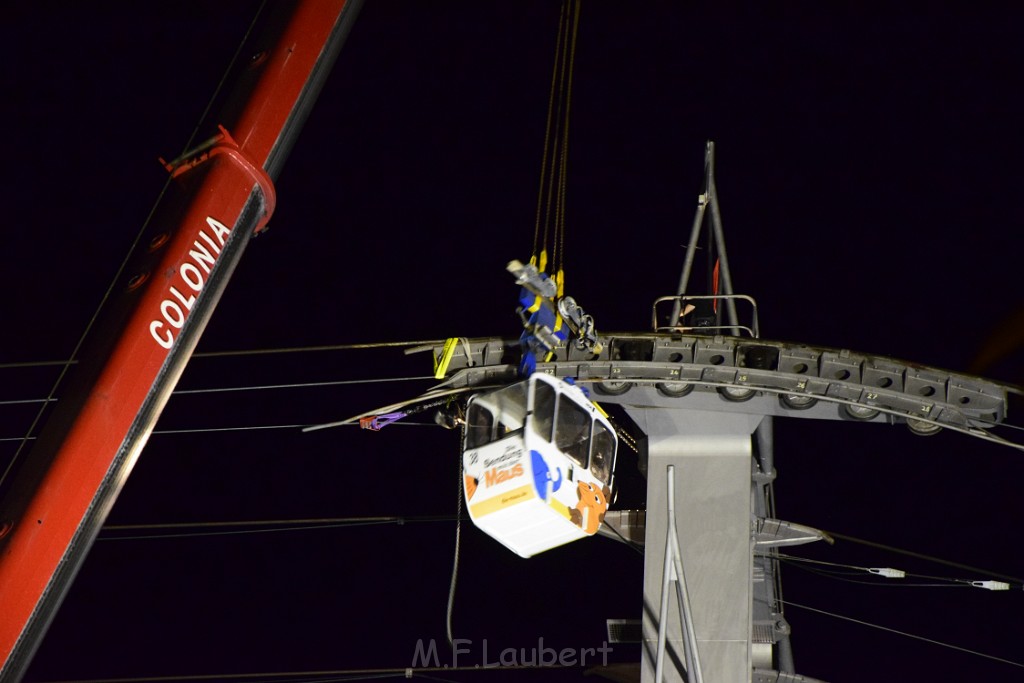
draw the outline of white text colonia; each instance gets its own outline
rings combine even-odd
[[[212,217],[207,217],[206,221],[212,235],[201,229],[188,254],[190,260],[181,264],[164,300],[160,303],[160,312],[161,318],[155,319],[149,325],[150,334],[161,347],[168,349],[172,347],[177,329],[181,329],[224,245],[231,229]]]

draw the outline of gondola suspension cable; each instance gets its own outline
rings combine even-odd
[[[358,350],[384,348],[430,346],[442,344],[447,340],[444,339],[435,339],[431,340],[416,340],[389,342],[377,342],[325,345],[298,347],[284,347],[261,349],[212,352],[201,352],[193,354],[193,358],[210,358],[236,356],[261,355],[306,352],[316,352],[346,350]]]
[[[240,356],[281,353],[291,353],[359,349],[442,345],[446,340],[422,340],[424,341],[393,342],[365,344],[331,345],[304,347],[285,347],[273,349],[265,349],[216,352],[204,354],[193,354],[193,358],[200,356],[211,357]],[[358,380],[348,380],[333,382],[298,383],[247,387],[188,390],[177,390],[174,394],[226,391],[239,391],[247,389],[264,389],[313,387],[330,384],[351,384],[429,379],[434,379],[433,375],[412,377]],[[5,364],[0,364],[0,368],[54,366],[65,364],[69,361],[40,361]],[[1016,431],[1024,431],[1024,426],[978,418],[977,422],[993,429],[1006,429]],[[36,403],[57,402],[58,398],[35,398],[33,399],[20,399],[0,400],[0,406]],[[78,361],[70,361],[71,365]]]
[[[155,436],[235,432],[270,430],[297,430],[304,431],[308,428],[318,426],[314,424],[280,424],[278,425],[255,425],[220,427],[194,428],[166,429],[155,430],[151,433]],[[425,427],[443,429],[443,427],[433,422],[418,422],[404,421],[398,424],[403,427]],[[36,435],[26,437],[0,437],[0,443],[20,441],[24,439],[31,441],[37,440]],[[358,422],[344,425],[333,425],[331,426],[358,427]]]
[[[108,525],[103,527],[103,531],[122,531],[203,528],[221,528],[289,525],[289,529],[330,528],[358,524],[371,523],[403,525],[408,523],[457,521],[458,515],[375,516],[331,518],[302,518],[259,520],[241,520],[206,522],[182,522]],[[861,541],[869,546],[947,566],[1018,584],[1024,584],[1024,579],[906,550],[883,545],[869,541]],[[780,553],[777,559],[828,565],[861,571],[869,568],[807,559]],[[948,581],[961,581],[942,577],[931,577],[909,573],[906,575],[940,579]],[[838,538],[842,535],[827,532]],[[122,540],[121,536],[109,540]],[[154,536],[159,538],[168,536]]]
[[[174,538],[197,536],[222,535],[334,528],[380,524],[404,525],[410,523],[461,521],[462,495],[460,483],[456,515],[376,516],[329,518],[305,518],[203,522],[186,522],[108,525],[103,528],[104,532],[193,529],[221,529],[221,531],[203,531],[141,536],[104,536],[101,540],[124,540]],[[977,568],[971,566],[867,541],[862,541],[867,545],[943,565],[966,570],[1015,584],[1012,588],[1019,589],[1024,583],[1024,579]],[[786,562],[811,564],[850,570],[850,575],[868,573],[884,577],[892,574],[893,570],[875,568],[804,558],[782,553],[764,555]],[[909,577],[943,581],[947,584],[999,590],[984,584],[988,581],[933,576],[908,572],[898,572]],[[452,588],[455,584],[454,577],[457,571],[459,540],[457,533]],[[262,529],[242,528],[244,527],[272,527]],[[627,542],[642,554],[642,550]],[[449,626],[451,600],[450,596],[449,601]],[[832,573],[829,578],[838,578]]]
[[[346,380],[336,380],[312,382],[292,383],[227,387],[219,387],[177,390],[171,395],[184,395],[266,390],[277,389],[309,388],[331,386],[358,385],[380,383],[432,380],[436,379],[431,375],[413,376],[389,378],[381,378]]]
[[[962,570],[983,574],[1006,581],[1024,583],[1024,578],[1002,574],[965,564],[951,561],[929,555],[844,534],[827,530],[822,530],[834,539],[861,545],[868,547],[951,567]]]
[[[247,349],[209,352],[197,352],[192,354],[191,359],[206,358],[235,357],[280,354],[372,349],[384,348],[428,346],[443,344],[446,339],[435,339],[431,340],[418,340],[387,342],[378,342],[288,347],[277,347],[257,349]],[[21,369],[37,367],[58,366],[69,366],[78,364],[77,358],[63,360],[31,361],[0,363],[0,370],[9,369]]]
[[[181,390],[172,392],[176,395],[277,389],[298,388],[313,388],[322,386],[341,385],[349,384],[353,385],[386,382],[433,380],[432,376],[412,376],[410,377],[353,380],[343,380],[319,382],[295,383]],[[236,431],[254,429],[273,429],[314,426],[312,425],[275,425],[271,426],[239,427],[204,429],[158,430],[154,434],[213,432],[218,431]],[[58,398],[39,398],[37,399],[17,399],[0,401],[0,407],[26,404],[58,402]],[[1024,431],[1024,426],[1014,425],[1003,422],[987,422],[992,428],[1002,428],[1018,431]],[[30,433],[19,437],[0,437],[0,442],[31,441],[35,440],[35,436]],[[986,440],[1015,448],[1022,448],[1011,442],[987,436]],[[631,437],[624,442],[631,449],[636,450],[635,444],[631,443]],[[616,425],[616,432],[621,436],[629,436]],[[423,423],[408,423],[409,425],[430,426]],[[287,350],[302,351],[306,348],[285,349]],[[404,341],[393,345],[407,345]],[[976,434],[972,434],[980,438],[986,438]],[[247,354],[256,352],[238,352]],[[317,350],[323,347],[312,347]]]
[[[447,681],[427,674],[430,673],[481,672],[481,681],[493,674],[495,668],[474,664],[459,666],[445,664],[438,666],[387,668],[374,668],[310,671],[268,672],[232,674],[228,673],[109,678],[77,679],[47,682],[55,683],[182,683],[234,681],[238,683],[331,683],[337,681],[355,681],[392,678],[435,680]],[[587,667],[581,664],[517,664],[501,665],[501,671],[530,670],[577,670],[581,672]]]
[[[130,524],[104,526],[98,540],[107,541],[175,539],[270,533],[334,529],[355,527],[417,524],[454,521],[455,517],[451,515],[420,515],[416,516],[388,516],[291,519],[178,523]],[[117,535],[125,532],[156,531],[168,529],[169,533],[155,533],[128,535]]]
[[[379,378],[348,380],[330,380],[326,381],[242,386],[201,388],[193,389],[179,389],[172,392],[172,396],[249,391],[254,391],[278,389],[311,388],[331,386],[358,385],[380,383],[432,380],[436,379],[431,375],[389,378]],[[36,403],[43,403],[58,402],[58,398],[42,398],[38,399],[21,399],[0,401],[0,406]]]
[[[997,591],[1024,588],[1019,580],[1013,585],[1006,581],[999,581],[955,578],[921,574],[888,567],[870,567],[812,559],[780,553],[766,556],[773,557],[794,566],[806,564],[816,566],[837,568],[832,570],[820,570],[815,572],[835,578],[868,574],[885,579],[893,579],[897,581],[890,582],[878,580],[857,582],[872,585],[905,585],[913,588],[922,584],[906,584],[902,582],[903,578],[923,579],[944,582],[940,584],[925,584],[929,586],[962,587],[967,586]],[[991,575],[987,572],[978,572],[985,575]],[[841,569],[847,571],[837,572]]]
[[[996,656],[944,642],[888,627],[801,604],[786,600],[779,600],[785,605],[827,616],[894,634],[928,643],[1017,667],[1024,668],[1024,663]]]
[[[861,573],[859,572],[821,569],[795,562],[781,560],[788,566],[804,572],[831,580],[852,584],[895,589],[906,588],[933,588],[954,589],[969,588],[971,584],[946,581],[941,580],[937,583],[908,582],[903,580],[896,580],[890,581],[853,578]]]

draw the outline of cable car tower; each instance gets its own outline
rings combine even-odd
[[[599,336],[592,321],[564,291],[565,196],[572,68],[580,6],[566,3],[561,14],[543,155],[531,262],[512,261],[508,267],[522,288],[519,299],[524,331],[519,340],[455,338],[406,350],[431,352],[439,385],[418,398],[323,427],[355,422],[375,429],[422,408],[445,406],[471,395],[464,407],[442,414],[444,423],[463,426],[463,494],[475,525],[517,554],[526,557],[596,533],[601,522],[612,528],[611,536],[644,543],[645,557],[642,621],[642,680],[723,683],[815,682],[796,673],[780,591],[777,548],[829,538],[820,531],[777,519],[774,512],[773,420],[775,416],[904,424],[917,434],[931,434],[945,428],[1022,449],[988,432],[1006,418],[1006,385],[873,355],[761,339],[755,299],[733,291],[715,182],[713,142],[706,145],[704,179],[676,293],[654,301],[650,332]],[[620,406],[639,431],[639,465],[646,479],[646,511],[607,511],[614,494],[615,432],[591,399]],[[699,251],[706,259],[707,294],[693,295],[690,289]]]
[[[705,155],[705,188],[700,193],[678,291],[653,303],[652,331],[600,337],[587,346],[570,337],[552,341],[546,356],[535,360],[530,379],[524,383],[518,355],[532,352],[522,341],[456,338],[406,351],[431,351],[440,384],[423,396],[388,409],[419,403],[434,406],[452,395],[487,391],[469,401],[464,456],[465,490],[475,524],[524,557],[590,534],[559,536],[555,516],[549,495],[562,480],[549,456],[526,465],[536,442],[555,447],[561,465],[584,462],[569,441],[550,437],[554,399],[541,400],[538,391],[569,396],[578,410],[584,403],[576,386],[561,394],[567,381],[594,391],[590,397],[606,404],[618,404],[641,431],[639,463],[647,481],[646,511],[608,511],[605,521],[619,538],[642,535],[645,557],[642,627],[642,680],[720,683],[814,681],[796,673],[779,588],[776,553],[779,547],[830,539],[824,532],[774,518],[773,420],[775,416],[905,425],[915,434],[930,435],[944,428],[1023,450],[988,431],[1005,420],[1008,387],[991,381],[874,355],[760,339],[755,299],[733,292],[714,178],[714,144],[708,142]],[[480,459],[486,453],[491,464],[518,448],[513,464],[522,463],[521,482],[479,499]],[[702,231],[706,225],[710,295],[690,295],[688,289]],[[591,461],[587,482],[612,486],[612,477]],[[503,512],[499,525],[473,509],[474,499]],[[405,413],[359,415],[367,427]],[[537,504],[536,508],[507,499],[512,488]],[[588,433],[608,423],[591,415],[585,422]]]

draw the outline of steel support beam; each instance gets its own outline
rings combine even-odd
[[[752,579],[751,522],[752,510],[751,465],[752,449],[751,434],[762,418],[758,416],[627,406],[627,412],[648,435],[648,494],[644,593],[642,681],[654,682],[659,628],[664,628],[667,651],[664,663],[665,681],[686,681],[684,639],[677,602],[672,595],[664,624],[658,623],[665,564],[665,540],[669,532],[667,468],[674,467],[675,523],[691,605],[694,633],[704,678],[709,683],[747,683],[751,678]]]

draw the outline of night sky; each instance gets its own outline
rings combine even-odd
[[[568,185],[567,288],[605,331],[647,331],[653,299],[674,292],[701,183],[705,140],[716,140],[719,192],[735,286],[758,299],[763,337],[873,353],[966,373],[999,334],[1022,341],[1021,255],[1024,251],[1024,121],[1022,17],[1016,12],[934,10],[924,14],[783,6],[747,9],[585,1],[576,57]],[[111,540],[132,533],[105,531],[86,561],[27,676],[32,681],[385,669],[409,667],[417,640],[436,639],[444,663],[445,612],[455,535],[454,522],[417,519],[455,514],[459,473],[457,434],[431,426],[396,426],[377,434],[348,427],[307,434],[295,427],[338,419],[421,393],[432,381],[423,380],[178,395],[172,398],[109,520],[109,525],[406,516],[407,524],[156,539]],[[252,242],[198,348],[198,353],[520,334],[508,261],[530,257],[558,2],[423,2],[368,0],[278,183],[278,206],[269,231]],[[181,152],[259,3],[161,2],[129,7],[108,3],[9,10],[2,25],[5,243],[1,250],[0,401],[43,398],[58,374],[53,366],[13,369],[2,364],[68,358],[165,182],[158,160]],[[1023,454],[954,433],[920,439],[898,426],[776,420],[777,499],[780,518],[1010,576],[1024,576],[1018,541]],[[509,647],[599,648],[607,618],[639,618],[643,560],[629,548],[598,537],[522,561],[464,523],[454,633],[496,651]],[[789,601],[1019,662],[1023,594],[956,588],[878,586],[838,581],[785,565],[784,596]],[[1024,680],[1024,669],[794,608],[788,611],[798,672],[825,680]],[[186,390],[428,376],[431,359],[392,348],[195,358],[178,386]],[[791,552],[827,561],[968,579],[986,575],[841,542]],[[506,671],[430,674],[441,680],[579,680],[575,669],[553,673]],[[1,438],[21,437],[31,423],[38,404],[0,404]],[[978,372],[994,379],[1024,384],[1024,357],[1018,348]],[[619,462],[625,500],[637,500],[635,459],[625,450]],[[638,661],[637,646],[616,646],[612,661]],[[171,430],[273,426],[278,429],[176,433]],[[4,464],[18,445],[0,440]],[[290,680],[339,680],[338,674]]]

